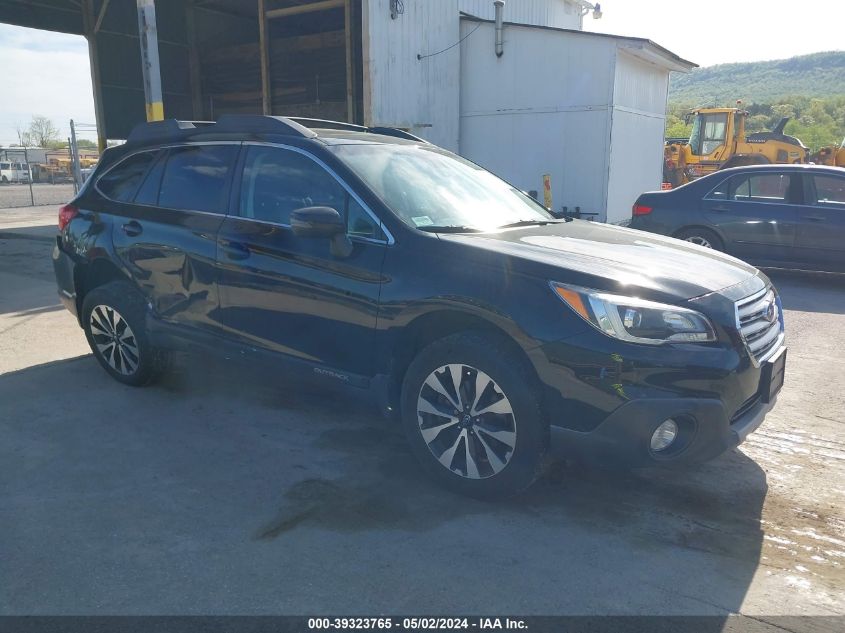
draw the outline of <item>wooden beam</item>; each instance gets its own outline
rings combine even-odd
[[[371,54],[370,29],[363,25],[369,25],[370,21],[370,2],[363,2],[362,5],[362,73],[362,84],[363,92],[362,96],[363,110],[359,119],[364,125],[369,127],[376,125],[376,121],[373,116],[373,106],[371,72],[369,60]]]
[[[83,30],[88,44],[90,68],[94,101],[95,119],[97,128],[98,148],[101,153],[106,149],[107,143],[102,95],[102,85],[94,19],[93,0],[85,0],[85,4],[81,7],[83,16]]]
[[[194,119],[200,121],[203,117],[202,86],[201,77],[201,62],[196,39],[196,30],[194,10],[195,6],[193,0],[188,0],[185,5],[186,19],[186,31],[188,47],[189,61],[189,71],[192,102],[192,110]]]
[[[345,0],[344,4],[345,14],[345,48],[346,70],[346,90],[347,112],[347,122],[351,123],[355,122],[354,68],[353,51],[352,24],[352,11],[351,0]]]
[[[260,61],[261,71],[262,109],[263,114],[268,115],[272,114],[271,88],[270,83],[269,58],[269,39],[267,31],[267,17],[266,4],[265,0],[258,0],[259,36]]]
[[[279,38],[268,40],[274,55],[278,57],[280,52],[288,53],[293,52],[319,50],[344,47],[344,34],[343,30],[336,30],[313,34]],[[203,52],[203,61],[216,63],[237,60],[255,62],[259,61],[260,49],[258,42],[251,42],[244,44],[240,44],[218,48]]]
[[[94,33],[99,32],[100,28],[109,6],[111,0],[104,0],[103,5],[102,5],[94,27]]]
[[[272,19],[301,14],[326,10],[343,7],[346,0],[323,0],[318,2],[270,10],[266,12],[266,18]]]

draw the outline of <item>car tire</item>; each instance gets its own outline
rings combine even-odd
[[[161,375],[167,366],[168,354],[150,343],[145,324],[146,307],[143,297],[132,284],[122,281],[114,281],[93,289],[86,294],[81,311],[83,328],[90,347],[96,359],[111,377],[124,384],[132,386],[143,386],[151,383]]]
[[[720,251],[724,251],[724,244],[720,237],[713,231],[709,229],[701,227],[692,227],[679,231],[675,236],[676,238],[702,246]]]
[[[446,337],[427,346],[411,362],[403,381],[401,400],[401,418],[412,451],[423,467],[435,480],[452,491],[479,498],[496,498],[514,495],[528,488],[540,474],[548,446],[548,423],[542,412],[536,379],[527,364],[501,340],[472,332],[465,332]],[[480,386],[481,394],[476,398],[476,390]]]

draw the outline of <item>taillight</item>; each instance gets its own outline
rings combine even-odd
[[[73,218],[77,216],[79,212],[78,208],[72,204],[66,204],[59,208],[58,227],[60,231],[64,230]]]
[[[634,204],[632,210],[633,216],[637,216],[650,214],[654,208],[639,204]]]

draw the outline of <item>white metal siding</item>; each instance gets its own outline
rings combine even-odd
[[[505,21],[517,23],[580,30],[582,25],[580,10],[571,3],[563,0],[513,0],[505,4],[503,15]],[[495,13],[492,0],[458,0],[458,10],[485,19],[494,19]]]
[[[364,40],[364,117],[367,124],[403,127],[449,149],[457,150],[458,144],[460,45],[434,56],[418,60],[417,56],[435,53],[456,44],[460,36],[460,10],[489,19],[494,15],[492,0],[404,0],[405,12],[394,20],[390,18],[389,0],[364,0],[363,24]],[[577,11],[567,12],[564,0],[516,0],[505,4],[504,15],[506,21],[565,28],[580,28],[581,19]],[[491,53],[493,44],[492,35],[488,37]]]
[[[461,88],[460,153],[496,173],[521,189],[542,191],[542,174],[551,174],[554,206],[580,207],[584,212],[603,212],[605,208],[608,167],[608,143],[616,42],[605,38],[512,26],[505,28],[505,54],[497,59],[492,48],[493,25],[485,23],[461,45]],[[479,24],[467,19],[461,27],[465,34]]]
[[[664,115],[666,108],[667,71],[630,56],[621,48],[617,61],[615,75],[614,105],[660,115]]]
[[[619,223],[630,219],[631,207],[639,194],[645,191],[659,189],[662,177],[663,143],[668,82],[668,71],[630,56],[620,47],[616,65],[612,124],[606,222]]]

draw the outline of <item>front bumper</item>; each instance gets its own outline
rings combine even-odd
[[[581,432],[557,426],[550,426],[550,449],[553,455],[560,457],[582,458],[599,463],[629,467],[699,463],[711,459],[740,444],[761,425],[766,415],[775,405],[776,397],[768,402],[759,401],[732,420],[720,399],[669,398],[632,400],[621,406],[590,432]],[[650,440],[657,427],[669,417],[677,421],[681,429],[675,443],[664,452],[656,453],[650,450]]]

